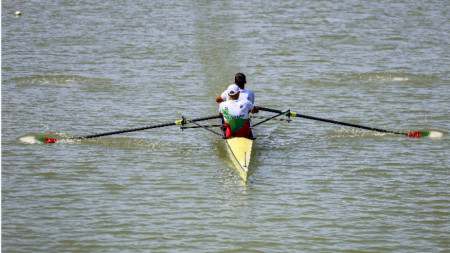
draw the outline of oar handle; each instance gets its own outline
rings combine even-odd
[[[347,126],[364,129],[372,131],[382,132],[386,133],[390,133],[408,136],[408,134],[394,131],[376,128],[359,125],[345,122],[338,121],[327,119],[311,116],[300,114],[293,112],[287,111],[283,111],[269,108],[258,106],[259,109],[265,111],[282,114],[284,114],[287,116],[299,117],[309,119],[326,122],[336,124]]]

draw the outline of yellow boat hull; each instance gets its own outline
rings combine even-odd
[[[227,150],[231,160],[235,168],[238,172],[241,177],[244,181],[247,181],[249,173],[249,167],[253,141],[252,139],[241,137],[232,137],[234,138],[225,139],[227,146]]]

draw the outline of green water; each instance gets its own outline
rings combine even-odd
[[[193,1],[2,1],[2,252],[408,252],[446,252],[450,250],[449,141],[449,70],[450,6],[444,1]],[[232,83],[237,72],[247,74],[247,88],[254,91],[257,105],[356,124],[402,132],[434,130],[444,134],[442,138],[414,138],[355,129],[318,121],[296,118],[289,122],[270,122],[257,127],[249,181],[245,184],[232,168],[222,140],[204,129],[160,128],[80,141],[61,142],[53,144],[26,144],[19,139],[27,135],[62,139],[176,121],[182,117],[195,118],[217,114],[216,96]],[[19,18],[13,14],[18,9],[23,13]]]

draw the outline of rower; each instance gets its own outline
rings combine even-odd
[[[224,121],[225,129],[225,138],[234,137],[243,137],[252,138],[252,132],[250,126],[250,120],[249,113],[258,113],[259,109],[255,106],[247,99],[239,99],[241,92],[237,85],[230,85],[226,92],[230,99],[224,102],[219,105],[219,114],[223,117]]]
[[[235,84],[239,87],[241,95],[240,94],[240,99],[245,99],[249,100],[253,105],[254,103],[254,95],[253,91],[244,89],[246,82],[246,76],[242,73],[237,73],[235,76],[235,80],[234,84]],[[228,93],[227,95],[227,90],[220,95],[216,98],[216,103],[221,103],[230,99]],[[229,86],[230,88],[233,84]]]

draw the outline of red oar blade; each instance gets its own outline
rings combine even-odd
[[[429,134],[429,132],[424,132],[418,131],[416,132],[412,132],[408,133],[408,136],[414,138],[418,138],[426,136],[430,135]]]

